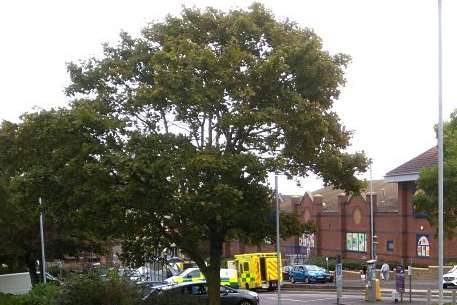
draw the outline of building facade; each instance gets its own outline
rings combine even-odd
[[[428,222],[424,214],[415,211],[412,204],[412,198],[416,190],[416,181],[422,168],[431,167],[437,164],[437,151],[435,147],[412,159],[386,174],[384,180],[373,181],[373,193],[363,190],[360,195],[350,196],[339,190],[335,190],[329,187],[311,193],[307,193],[300,197],[288,196],[283,196],[281,210],[294,213],[303,221],[312,221],[316,224],[317,232],[311,235],[296,236],[282,241],[281,250],[284,258],[290,258],[292,263],[299,258],[310,256],[322,256],[335,257],[340,254],[343,258],[366,260],[372,257],[371,230],[371,201],[372,201],[376,242],[374,246],[375,253],[379,261],[412,263],[428,265],[436,264],[438,255],[438,242],[435,236],[436,231]],[[236,242],[232,242],[225,247],[225,255],[229,256],[239,253],[262,251],[275,251],[274,245],[250,246]],[[457,260],[457,238],[445,241],[445,260]]]

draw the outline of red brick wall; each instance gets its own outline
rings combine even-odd
[[[371,258],[370,213],[369,194],[366,199],[360,196],[347,197],[339,194],[336,211],[324,211],[322,205],[322,197],[317,195],[310,197],[306,193],[300,201],[289,202],[294,206],[287,206],[288,211],[294,209],[301,221],[305,221],[305,210],[318,227],[315,236],[315,243],[316,249],[312,252],[316,255],[333,257],[340,255],[345,258],[364,260]],[[411,260],[416,263],[435,265],[437,261],[437,241],[435,237],[435,230],[429,224],[425,218],[417,218],[414,214],[412,203],[412,197],[415,190],[414,182],[400,182],[398,186],[398,212],[392,212],[376,211],[376,194],[372,195],[375,209],[375,231],[378,238],[377,251],[378,261],[403,261],[407,263]],[[275,252],[275,245],[252,246],[240,244],[239,242],[232,242],[224,246],[224,255],[230,257],[237,253],[259,252]],[[362,232],[367,233],[367,252],[363,253],[346,251],[346,232]],[[427,235],[430,243],[430,257],[426,258],[417,256],[417,235]],[[457,238],[445,241],[445,259],[457,261]],[[282,241],[281,248],[284,255],[287,245],[298,245],[298,237],[293,237]],[[359,223],[355,224],[353,215],[355,209],[360,209],[362,216]],[[394,251],[387,251],[387,241],[394,241]]]

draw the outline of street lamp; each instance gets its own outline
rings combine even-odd
[[[443,246],[444,238],[443,225],[444,221],[443,216],[443,181],[444,177],[443,170],[443,129],[442,106],[442,0],[438,0],[438,104],[439,112],[438,135],[438,199],[439,209],[438,213],[439,221],[438,219],[439,252],[438,256],[439,270],[438,274],[439,298],[439,304],[442,305],[443,303]]]
[[[372,159],[369,160],[370,180],[370,221],[371,227],[370,225],[371,245],[371,258],[372,260],[376,260],[376,248],[377,238],[375,234],[374,217],[373,196],[373,189],[372,168]]]
[[[280,234],[279,230],[280,226],[279,223],[280,219],[279,214],[280,216],[279,199],[278,180],[278,176],[279,175],[275,174],[275,189],[276,211],[276,235],[277,257],[277,304],[280,305],[281,303],[281,269],[280,267],[281,263],[281,259],[280,254],[281,256],[280,247]]]
[[[41,209],[42,204],[42,200],[40,196],[39,198],[40,212],[40,234],[41,244],[42,264],[42,271],[43,283],[46,284],[46,268],[45,251],[44,232],[44,227],[43,229],[44,224],[44,220],[43,213]]]

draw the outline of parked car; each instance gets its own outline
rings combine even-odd
[[[310,283],[319,283],[332,282],[333,278],[330,273],[326,270],[320,267],[313,265],[295,265],[289,275],[291,283],[299,282]]]
[[[456,287],[457,287],[457,266],[454,266],[450,271],[443,275],[443,288]]]
[[[289,277],[290,275],[291,270],[292,272],[293,266],[284,266],[282,272],[283,276],[283,280],[288,280],[291,278]]]
[[[208,301],[207,286],[206,282],[189,282],[173,285],[166,285],[154,287],[149,294],[145,296],[145,300],[151,299],[161,294],[166,294],[188,296],[197,299],[199,304],[206,305]],[[257,293],[245,290],[239,290],[226,286],[220,286],[221,305],[259,305],[259,298]]]
[[[329,271],[325,268],[321,267],[319,267],[323,272],[329,275],[329,281],[327,282],[334,282],[334,271]]]

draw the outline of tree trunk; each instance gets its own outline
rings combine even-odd
[[[220,272],[222,251],[223,245],[223,241],[218,240],[218,238],[213,238],[215,239],[210,240],[210,263],[208,267],[207,273],[208,295],[208,305],[220,305]]]
[[[220,305],[220,265],[219,263],[219,267],[214,266],[210,266],[207,273],[208,295],[208,305]]]

